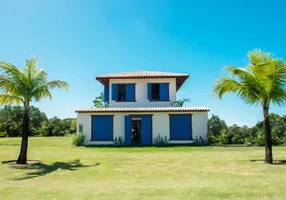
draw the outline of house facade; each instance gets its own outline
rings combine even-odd
[[[110,74],[95,77],[104,87],[104,101],[109,104],[108,108],[85,108],[76,110],[77,114],[77,132],[85,134],[85,145],[107,145],[114,144],[115,140],[121,138],[125,145],[129,145],[136,144],[149,145],[153,144],[155,138],[159,138],[167,139],[169,143],[193,143],[195,138],[200,138],[207,139],[207,125],[209,108],[205,107],[175,107],[171,105],[176,100],[177,92],[188,78],[189,74],[157,72],[130,72],[126,73]]]

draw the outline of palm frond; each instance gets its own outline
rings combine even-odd
[[[181,98],[183,99],[179,99],[171,103],[173,104],[170,105],[177,107],[183,107],[183,106],[186,102],[190,102],[190,98]]]
[[[217,81],[214,86],[214,94],[218,96],[221,99],[223,95],[230,93],[237,93],[237,97],[238,96],[245,101],[246,104],[254,104],[260,101],[259,95],[257,95],[257,92],[255,88],[251,88],[247,83],[241,83],[234,80],[230,78],[226,77],[223,77]]]
[[[51,101],[52,97],[52,96],[47,86],[45,86],[37,88],[33,94],[33,98],[36,100],[34,101],[38,101],[46,97],[48,97]]]
[[[257,65],[259,63],[267,62],[271,60],[274,55],[268,52],[264,52],[263,50],[259,49],[256,49],[252,50],[248,52],[248,56],[252,65]]]
[[[2,98],[1,103],[10,103],[14,102],[18,103],[20,99],[26,102],[28,102],[33,99],[37,101],[45,97],[49,97],[51,100],[52,96],[50,90],[57,88],[63,88],[68,89],[68,85],[66,82],[57,80],[47,81],[47,74],[41,69],[37,67],[38,60],[35,56],[31,59],[26,61],[26,66],[23,71],[19,69],[11,64],[6,62],[0,62],[0,78],[0,94],[2,91]]]
[[[30,88],[32,87],[33,81],[33,77],[37,68],[37,65],[38,61],[37,57],[32,57],[31,59],[27,60],[26,61],[26,68],[24,70],[24,74],[26,78],[26,85]]]
[[[14,78],[12,78],[8,76],[6,76],[0,75],[0,91],[4,92],[2,93],[17,95],[19,93],[18,88],[19,90],[19,85],[20,85],[18,81]]]
[[[18,68],[11,64],[7,62],[0,62],[0,69],[4,70],[2,75],[7,77],[11,77],[9,78],[13,79],[18,82],[25,83],[26,81],[25,76],[24,76],[22,71]]]
[[[54,88],[64,89],[68,90],[69,86],[67,82],[62,81],[58,80],[51,80],[53,81],[49,81],[44,84],[47,85],[49,89],[56,89]]]
[[[4,105],[7,104],[11,105],[15,104],[19,105],[19,104],[23,103],[23,99],[22,99],[17,96],[6,94],[0,94],[0,105]]]
[[[36,101],[38,101],[43,98],[46,97],[50,97],[48,98],[52,99],[52,96],[49,90],[58,88],[60,89],[64,89],[68,90],[68,86],[69,87],[67,83],[63,81],[57,80],[53,80],[51,81],[45,82],[45,83],[37,87],[34,91],[32,96],[33,96]]]
[[[286,97],[286,65],[283,59],[279,58],[273,58],[273,54],[265,52],[259,49],[254,49],[248,53],[251,65],[245,68],[238,68],[233,66],[226,68],[226,70],[232,78],[227,77],[223,77],[216,82],[214,88],[214,92],[220,99],[224,94],[231,93],[235,93],[248,104],[260,103],[264,106],[269,107],[270,103],[271,102],[278,105],[285,103]]]

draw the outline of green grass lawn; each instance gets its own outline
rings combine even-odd
[[[44,199],[150,199],[243,199],[286,199],[286,165],[268,165],[250,162],[254,159],[264,159],[264,147],[177,147],[159,148],[153,147],[135,148],[119,148],[71,147],[71,138],[67,137],[59,138],[30,138],[28,159],[41,160],[40,164],[24,167],[14,165],[0,164],[0,199],[35,199],[39,200]],[[0,143],[0,161],[16,159],[19,152],[20,138],[1,138]],[[274,147],[274,159],[286,159],[286,147]]]

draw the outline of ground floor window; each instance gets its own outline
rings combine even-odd
[[[170,119],[170,139],[173,140],[189,140],[193,139],[192,136],[192,115],[190,114],[171,114],[169,115]]]
[[[91,140],[96,141],[109,141],[113,140],[113,115],[103,115],[99,116],[92,116],[92,131]]]

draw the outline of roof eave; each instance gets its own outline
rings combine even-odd
[[[94,78],[98,81],[103,85],[105,86],[109,86],[110,79],[137,79],[152,78],[150,79],[159,78],[176,78],[176,90],[178,91],[185,82],[189,77],[189,75],[185,75],[181,76],[154,76],[146,77],[142,76],[126,77],[101,77],[99,76]],[[180,83],[179,80],[182,79],[182,80]]]
[[[164,108],[166,109],[152,109],[144,108],[146,109],[138,108],[137,107],[137,111],[135,108],[130,110],[131,109],[119,109],[113,108],[115,109],[107,108],[102,108],[80,109],[74,111],[77,113],[131,113],[135,112],[142,113],[149,112],[147,113],[158,112],[209,112],[210,110],[210,109],[206,107],[202,108],[195,108],[189,109],[185,107],[178,107],[178,109],[174,109],[175,107],[171,107],[172,109]]]

